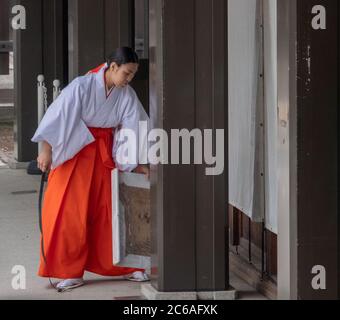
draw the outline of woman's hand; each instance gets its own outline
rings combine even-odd
[[[43,142],[42,145],[42,150],[40,154],[37,159],[37,165],[39,169],[43,172],[48,172],[50,169],[52,161],[52,149],[50,145],[46,142]]]
[[[148,165],[139,165],[133,172],[141,174],[145,174],[148,180],[150,180],[150,169]]]

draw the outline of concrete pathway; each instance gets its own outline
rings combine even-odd
[[[85,274],[86,286],[61,294],[51,288],[47,279],[40,278],[36,274],[38,266],[39,252],[39,240],[40,236],[38,222],[37,204],[40,176],[28,176],[25,170],[12,170],[7,168],[5,164],[0,164],[0,299],[4,300],[11,299],[26,299],[30,300],[37,299],[63,299],[67,300],[90,299],[111,300],[141,297],[140,284],[124,280],[120,277],[107,278],[88,273]],[[231,277],[231,284],[240,291],[240,299],[266,299],[235,277]],[[16,266],[21,266],[25,268],[26,274],[26,290],[15,290],[12,286],[12,280],[15,276],[11,269]]]

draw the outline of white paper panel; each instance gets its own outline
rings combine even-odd
[[[261,16],[261,0],[228,0],[228,6],[229,62],[229,178],[229,200],[232,205],[239,209],[255,221],[263,221],[264,211],[263,179],[261,173],[263,166],[263,144],[260,140],[261,132],[259,125],[262,121],[263,111],[263,81],[259,78],[262,59],[261,29],[258,27]]]
[[[278,150],[277,139],[278,124],[277,115],[277,33],[276,0],[229,0],[229,9],[229,195],[230,203],[257,222],[265,220],[267,229],[277,234],[278,189],[277,166],[277,154]],[[263,38],[259,26],[263,16]],[[259,77],[263,66],[264,70],[264,78]],[[260,123],[264,123],[264,131],[259,127]],[[260,178],[263,172],[264,177]]]
[[[264,34],[264,71],[265,69],[264,86],[265,116],[265,203],[265,214],[266,228],[277,234],[278,200],[278,185],[277,166],[278,144],[278,123],[277,100],[277,25],[276,0],[263,0]]]

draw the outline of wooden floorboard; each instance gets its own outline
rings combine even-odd
[[[261,279],[261,274],[256,266],[250,263],[240,255],[230,250],[230,271],[250,285],[250,286],[254,288],[260,293],[272,300],[277,300],[277,287],[273,280],[268,277],[264,277],[264,279]]]

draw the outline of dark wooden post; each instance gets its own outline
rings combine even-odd
[[[14,30],[13,34],[14,52],[14,76],[15,92],[14,96],[15,112],[14,132],[15,146],[15,159],[19,162],[29,162],[37,157],[37,148],[32,147],[31,136],[32,138],[37,127],[37,76],[43,73],[42,27],[43,29],[42,6],[42,0],[16,0],[11,3],[13,5],[22,5],[26,10],[26,29],[20,30]]]
[[[133,15],[134,9],[132,0],[101,0],[97,1],[87,0],[69,0],[69,76],[70,80],[87,72],[87,71],[105,61],[107,55],[120,46],[134,46],[134,40]]]
[[[286,191],[282,196],[289,195],[282,203],[287,203],[282,208],[279,219],[278,251],[279,257],[278,271],[279,275],[279,298],[296,299],[339,299],[339,223],[338,200],[338,115],[339,101],[338,97],[339,37],[338,23],[339,15],[339,1],[328,0],[322,1],[305,0],[291,1],[279,0],[278,14],[279,62],[279,96],[281,149],[285,152],[278,158],[283,159],[287,156],[285,165],[281,168],[287,178],[282,180],[282,186]],[[285,131],[289,132],[285,140]]]
[[[9,0],[0,0],[0,41],[9,41],[10,36],[9,29]],[[5,74],[9,74],[9,53],[0,51],[0,75]]]
[[[164,128],[170,136],[171,129],[225,129],[225,172],[218,176],[206,176],[204,165],[160,165],[152,169],[152,207],[153,273],[152,285],[143,286],[143,291],[148,297],[156,298],[165,293],[167,298],[190,298],[194,297],[216,298],[219,292],[230,292],[223,297],[234,298],[234,291],[229,291],[228,243],[227,140],[228,125],[227,113],[227,5],[225,1],[190,0],[185,2],[177,0],[150,0],[150,110],[152,122],[156,128]]]

